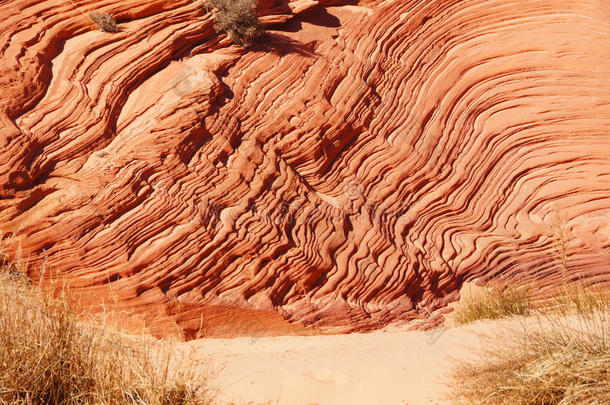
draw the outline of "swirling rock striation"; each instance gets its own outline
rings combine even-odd
[[[5,249],[29,255],[33,278],[65,279],[87,304],[120,311],[141,320],[156,334],[178,333],[190,337],[203,326],[203,334],[310,333],[311,327],[330,332],[374,329],[392,322],[427,318],[455,298],[464,280],[510,277],[539,280],[542,290],[566,279],[609,281],[610,224],[610,3],[602,0],[433,0],[363,1],[357,4],[310,0],[261,2],[259,13],[267,33],[252,50],[241,50],[214,32],[211,14],[192,0],[112,0],[102,1],[14,0],[0,2],[0,90],[0,229],[12,236]],[[95,31],[86,13],[100,9],[116,15],[121,32],[113,34]],[[45,274],[36,270],[46,261]]]

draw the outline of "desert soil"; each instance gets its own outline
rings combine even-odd
[[[218,370],[214,377],[222,393],[220,403],[250,404],[269,403],[304,405],[309,404],[439,404],[452,403],[446,399],[448,375],[454,362],[476,356],[484,342],[478,332],[493,329],[504,321],[481,322],[468,326],[430,331],[383,330],[370,333],[324,336],[294,336],[223,339],[203,339],[191,343],[197,356],[212,358]]]

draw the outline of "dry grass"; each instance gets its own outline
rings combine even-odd
[[[260,37],[260,29],[258,21],[256,0],[208,0],[204,4],[204,8],[213,10],[213,14],[215,21],[214,29],[218,32],[225,33],[236,43],[244,47],[248,47],[253,45],[254,41]]]
[[[590,316],[578,315],[578,319],[561,317],[551,318],[534,332],[515,331],[499,345],[497,341],[490,340],[490,350],[485,351],[477,361],[459,365],[454,374],[454,388],[453,397],[460,403],[487,404],[610,404],[610,344],[609,335],[610,329],[608,313],[599,312]]]
[[[461,325],[473,322],[480,319],[496,319],[516,315],[529,315],[532,305],[532,290],[531,286],[515,285],[516,283],[504,282],[490,285],[479,295],[474,296],[472,295],[466,296],[463,304],[458,307],[453,315],[456,322]]]
[[[592,288],[577,282],[578,283],[566,284],[554,291],[551,298],[538,304],[541,313],[554,312],[564,316],[577,314],[584,315],[588,315],[606,311],[610,306],[610,291],[607,289],[599,289]]]
[[[453,398],[460,403],[499,404],[603,404],[610,403],[610,317],[608,291],[596,291],[578,285],[560,287],[556,296],[536,306],[538,326],[532,331],[527,331],[525,319],[523,329],[512,330],[500,339],[488,337],[489,349],[480,354],[479,359],[471,363],[458,365],[454,373],[454,387]]]
[[[504,281],[488,285],[479,295],[466,295],[464,301],[456,309],[453,316],[457,324],[461,325],[484,319],[497,319],[517,315],[525,316],[537,313],[540,314],[555,313],[565,316],[577,314],[585,315],[604,310],[610,306],[610,291],[601,289],[593,289],[580,283],[564,284],[552,292],[550,298],[534,300],[533,295],[534,285],[522,285],[514,281],[508,282]]]
[[[96,12],[93,12],[89,14],[90,19],[94,22],[99,30],[106,32],[114,33],[118,32],[118,28],[115,19],[112,14]]]
[[[44,294],[24,276],[19,267],[3,262],[0,267],[0,403],[38,404],[202,404],[211,402],[214,393],[209,389],[205,376],[196,374],[194,364],[178,364],[177,349],[170,343],[163,343],[150,338],[135,338],[84,323],[82,318],[65,294],[54,298]]]

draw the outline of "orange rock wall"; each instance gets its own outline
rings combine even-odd
[[[5,248],[14,255],[20,245],[30,259],[33,278],[44,260],[49,265],[43,279],[63,278],[89,303],[140,318],[157,334],[179,332],[191,337],[205,315],[204,334],[251,333],[244,319],[261,319],[254,328],[301,333],[304,325],[332,331],[368,330],[393,322],[425,317],[454,299],[463,281],[515,275],[539,280],[542,286],[580,277],[592,282],[610,280],[610,13],[610,3],[604,0],[426,0],[367,1],[356,4],[308,0],[263,2],[259,13],[267,32],[254,49],[244,52],[214,32],[212,16],[192,1],[108,0],[104,1],[15,0],[0,2],[0,149],[0,229],[12,237]],[[111,11],[119,19],[119,34],[97,32],[86,15],[91,10]]]

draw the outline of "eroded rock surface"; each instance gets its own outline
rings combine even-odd
[[[304,332],[311,326],[330,331],[368,330],[393,322],[425,317],[454,299],[463,281],[507,276],[539,280],[544,287],[568,277],[602,281],[610,279],[610,3],[604,0],[474,0],[364,1],[357,4],[308,0],[261,2],[260,12],[267,34],[254,49],[245,52],[214,32],[211,14],[190,0],[113,0],[105,1],[13,0],[0,3],[0,123],[0,229],[12,237],[5,248],[13,255],[20,249],[30,258],[33,279],[43,260],[49,266],[42,279],[63,278],[90,303],[140,318],[155,334],[178,333],[191,337],[202,324],[207,335]],[[118,19],[120,33],[98,32],[86,15],[93,10],[111,11]]]

